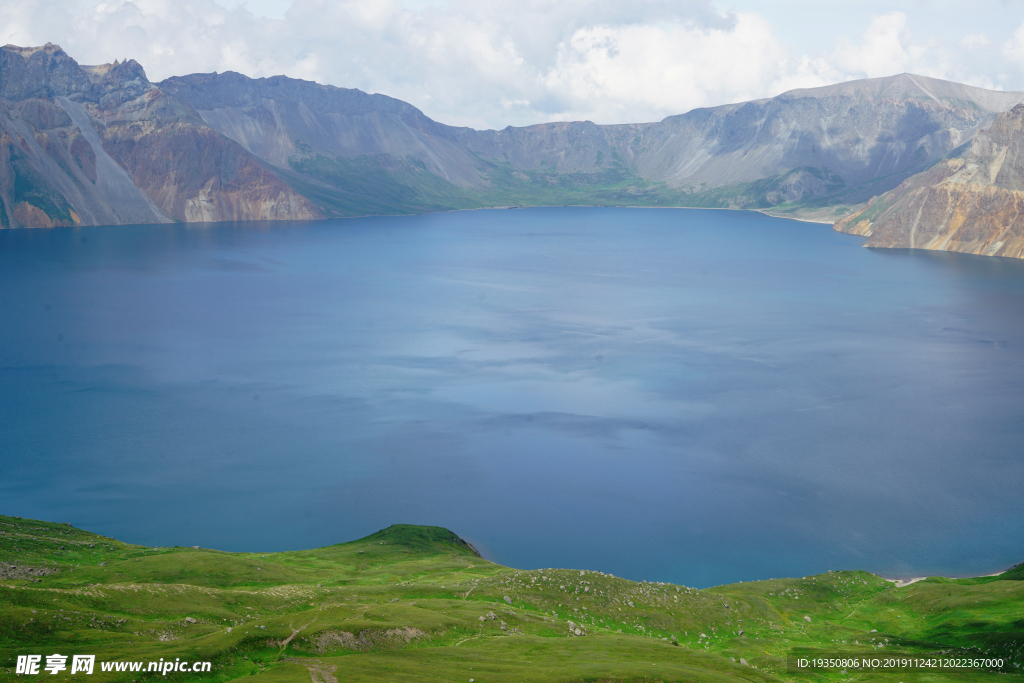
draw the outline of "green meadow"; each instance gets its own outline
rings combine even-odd
[[[376,681],[429,681],[489,683],[580,681],[914,681],[1024,680],[1024,566],[993,577],[969,579],[930,578],[903,587],[863,571],[836,571],[804,578],[749,582],[699,590],[669,583],[632,581],[585,569],[518,570],[487,562],[455,534],[443,528],[395,525],[360,540],[313,550],[276,553],[232,553],[200,548],[151,548],[127,544],[62,524],[0,516],[0,678],[5,680],[228,681],[242,678],[253,683]],[[978,670],[922,668],[893,671],[832,670],[806,673],[790,668],[787,658],[842,654],[884,659],[938,654],[947,659],[1002,659],[1003,668]],[[100,671],[100,662],[211,662],[209,672]],[[18,655],[69,655],[67,670],[28,676],[15,673]],[[96,655],[94,674],[70,674],[70,655]]]

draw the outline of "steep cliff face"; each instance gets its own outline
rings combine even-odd
[[[20,101],[32,98],[51,100],[55,97],[89,92],[93,85],[87,73],[58,46],[48,43],[40,47],[20,47],[8,44],[0,48],[0,72],[4,76],[0,81],[0,98],[10,101]]]
[[[942,161],[930,169],[907,180],[894,190],[873,199],[863,210],[836,223],[835,230],[869,237],[866,247],[913,248],[1024,258],[1024,105],[1019,105],[997,116],[990,129],[978,133],[967,151],[960,157]]]
[[[107,107],[102,104],[86,107],[93,120],[99,123],[104,150],[128,172],[135,186],[142,190],[164,213],[177,220],[189,222],[244,220],[312,219],[323,217],[307,199],[291,189],[238,144],[205,125],[190,109],[152,87],[139,98]]]
[[[4,227],[49,227],[88,224],[148,223],[156,222],[319,218],[323,216],[308,199],[290,188],[239,145],[206,125],[190,108],[169,98],[149,82],[141,65],[134,61],[82,68],[55,44],[36,48],[0,47],[0,224]]]
[[[69,226],[78,224],[81,219],[57,187],[46,178],[47,172],[54,168],[87,178],[94,169],[94,155],[71,124],[70,119],[62,109],[44,100],[34,99],[16,103],[0,100],[0,225],[7,227],[18,226],[41,227]]]

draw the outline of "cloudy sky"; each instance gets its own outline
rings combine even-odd
[[[694,108],[774,95],[792,88],[909,72],[1005,90],[1024,89],[1024,1],[847,0],[453,0],[0,0],[1,41],[18,45],[59,44],[82,64],[102,63],[130,56],[143,64],[152,81],[186,73],[235,70],[256,77],[280,74],[390,95],[412,103],[433,118],[450,124],[492,129],[555,120],[590,120],[600,123],[653,121]]]

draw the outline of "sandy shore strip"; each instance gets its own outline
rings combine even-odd
[[[882,577],[885,580],[894,583],[897,588],[901,588],[926,579],[931,577],[923,576],[904,579],[894,579]],[[997,573],[972,577],[936,577],[949,579],[960,578],[986,578],[998,576],[1006,572],[995,572]]]

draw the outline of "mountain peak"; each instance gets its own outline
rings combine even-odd
[[[1024,99],[1024,93],[1012,91],[998,91],[910,73],[903,73],[891,76],[854,80],[820,87],[795,89],[783,93],[774,98],[778,100],[843,97],[867,101],[889,100],[894,101],[929,101],[941,105],[945,105],[970,101],[976,104],[983,110],[992,113],[1004,111]]]
[[[35,97],[47,98],[70,95],[88,90],[90,86],[88,77],[75,60],[66,54],[58,45],[48,43],[43,46],[35,47],[21,47],[13,45],[6,45],[0,49],[0,69],[4,76],[0,83],[0,98],[17,101]]]
[[[3,46],[4,50],[16,53],[27,59],[36,53],[41,52],[47,55],[51,55],[64,52],[60,46],[49,42],[42,46],[34,46],[24,47],[8,44]]]

